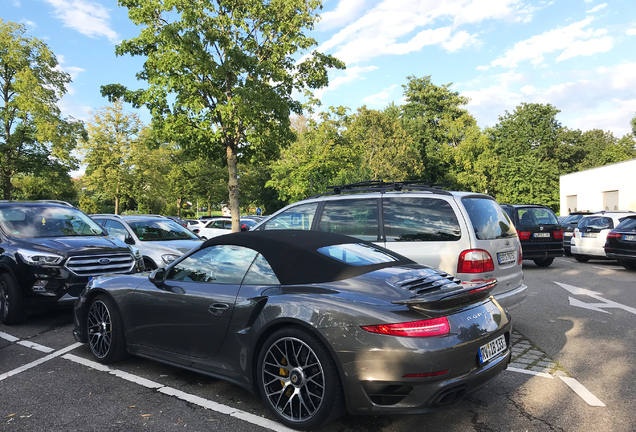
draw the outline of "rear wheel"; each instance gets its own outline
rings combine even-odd
[[[19,286],[13,277],[9,273],[0,274],[0,322],[6,325],[18,324],[26,320],[26,313],[22,304],[22,299],[19,290]]]
[[[632,270],[636,270],[636,262],[624,261],[625,260],[620,260],[617,262],[625,268],[625,269]]]
[[[258,358],[258,384],[260,392],[268,408],[277,420],[289,427],[299,430],[309,430],[334,420],[344,411],[344,397],[336,365],[331,355],[318,338],[303,329],[288,326],[273,333],[265,342]]]
[[[574,258],[579,262],[580,262],[584,263],[589,261],[590,258],[589,257],[584,255],[574,254]]]
[[[111,298],[104,295],[99,295],[90,302],[87,320],[87,332],[89,345],[92,352],[98,361],[105,364],[116,362],[125,358],[128,354],[126,349],[123,324],[120,314],[115,302]]]
[[[537,266],[542,267],[548,267],[553,263],[554,259],[555,258],[547,258],[545,259],[535,259],[534,261]]]

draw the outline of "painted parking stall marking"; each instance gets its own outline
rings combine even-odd
[[[575,379],[570,377],[563,377],[562,375],[561,380],[564,382],[585,401],[588,405],[593,406],[605,407],[606,405],[595,396],[581,384]]]
[[[595,303],[587,303],[579,300],[572,297],[568,297],[570,305],[608,314],[612,314],[604,309],[611,308],[615,308],[624,310],[633,314],[636,314],[636,308],[624,305],[601,297],[600,293],[583,288],[578,287],[555,281],[555,283],[574,295],[586,295],[598,301]]]
[[[69,352],[83,345],[79,342],[74,344],[60,350],[54,352],[42,358],[17,368],[11,371],[4,373],[0,376],[0,381],[30,369],[41,364],[60,356]]]

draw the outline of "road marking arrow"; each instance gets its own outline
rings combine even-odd
[[[568,297],[570,305],[609,314],[611,313],[600,308],[612,308],[621,309],[636,315],[636,308],[631,307],[603,298],[599,293],[583,288],[577,287],[563,283],[555,282],[558,285],[575,295],[586,295],[598,301],[598,303],[586,303],[571,297]]]

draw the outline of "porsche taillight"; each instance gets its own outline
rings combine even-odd
[[[361,328],[369,332],[387,335],[411,337],[427,337],[444,336],[450,332],[450,326],[447,317],[441,317],[432,319],[402,323],[373,325],[369,326],[362,326]]]

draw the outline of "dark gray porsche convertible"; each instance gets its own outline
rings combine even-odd
[[[229,380],[260,395],[276,419],[295,429],[312,429],[339,416],[345,409],[354,414],[422,413],[460,400],[464,396],[489,382],[508,366],[512,326],[510,317],[489,294],[496,284],[495,280],[469,286],[443,272],[423,266],[383,248],[354,238],[330,233],[301,231],[260,231],[233,234],[212,238],[167,267],[149,274],[109,276],[91,280],[75,304],[75,338],[88,345],[96,358],[103,363],[115,362],[130,353]]]

